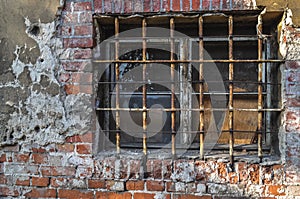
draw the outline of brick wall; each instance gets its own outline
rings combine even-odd
[[[104,156],[95,157],[92,152],[93,138],[95,131],[82,132],[82,135],[69,136],[63,143],[43,146],[35,144],[6,146],[1,148],[0,159],[0,197],[47,198],[129,198],[145,199],[152,198],[181,199],[205,198],[228,198],[233,197],[240,198],[244,197],[263,198],[291,198],[300,197],[300,120],[300,94],[299,90],[300,72],[300,50],[300,31],[292,26],[283,26],[281,46],[286,46],[286,63],[282,68],[284,114],[281,129],[281,143],[282,147],[281,156],[282,162],[266,164],[254,164],[243,162],[236,162],[233,171],[228,164],[217,161],[202,161],[183,159],[176,160],[166,159],[148,159],[144,167],[142,158],[136,157],[125,157],[120,159]],[[60,34],[63,44],[64,52],[60,58],[61,66],[60,81],[66,95],[92,95],[94,91],[91,60],[94,44],[93,13],[120,13],[186,11],[215,10],[252,9],[253,5],[251,0],[239,1],[233,1],[205,0],[201,1],[177,0],[128,0],[124,1],[90,0],[67,0],[62,12],[60,24]]]

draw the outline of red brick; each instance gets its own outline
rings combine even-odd
[[[34,186],[45,187],[49,185],[49,178],[45,177],[32,177],[32,186]]]
[[[124,13],[131,13],[132,11],[132,1],[124,1]]]
[[[70,73],[62,73],[61,75],[60,73],[59,80],[61,83],[65,83],[69,81],[71,76]]]
[[[56,198],[56,190],[54,189],[49,189],[37,188],[33,188],[30,192],[26,193],[25,196],[31,198]]]
[[[200,1],[191,1],[192,5],[192,10],[194,11],[198,11],[200,7]]]
[[[28,177],[20,177],[16,179],[15,185],[24,186],[29,186],[30,184],[30,178]]]
[[[145,193],[134,193],[134,199],[153,199],[155,196],[155,194]]]
[[[152,8],[151,7],[151,0],[144,0],[144,12],[151,12]]]
[[[61,29],[61,34],[64,36],[69,36],[73,35],[72,27],[70,26],[62,26]]]
[[[51,187],[66,187],[68,182],[69,181],[65,178],[57,177],[58,178],[54,177],[51,177],[50,183]]]
[[[43,164],[47,163],[48,159],[48,158],[47,154],[45,154],[33,153],[31,159],[32,157],[32,162],[36,164]]]
[[[15,154],[15,161],[20,162],[28,162],[29,158],[29,153],[25,153],[27,154]]]
[[[259,165],[255,164],[254,164],[252,165],[251,165],[248,167],[250,179],[253,185],[254,184],[259,184],[260,177],[259,172]]]
[[[82,24],[85,23],[92,23],[93,21],[92,13],[93,14],[91,11],[87,11],[85,12],[81,12],[80,14],[78,23]]]
[[[94,198],[99,199],[131,199],[132,197],[131,193],[126,192],[122,193],[112,192],[96,192],[96,197]]]
[[[210,6],[210,1],[208,0],[203,0],[202,3],[202,10],[209,10]]]
[[[295,61],[289,61],[285,62],[286,64],[286,68],[289,69],[299,69],[300,67],[300,66],[299,62]]]
[[[32,151],[35,153],[45,153],[46,151],[46,149],[44,148],[32,148]]]
[[[127,181],[126,184],[126,190],[144,190],[144,181]]]
[[[138,178],[140,172],[141,162],[140,160],[130,160],[130,166],[129,164],[130,168],[130,176],[128,176],[132,179],[134,179]]]
[[[101,189],[106,188],[106,185],[104,180],[89,179],[88,182],[88,188],[96,189],[103,188]]]
[[[86,143],[92,143],[93,141],[93,134],[91,133],[86,133],[82,135],[77,135],[69,137],[67,137],[66,142],[73,143],[77,143],[81,142]]]
[[[82,48],[89,48],[93,47],[94,42],[92,37],[89,37],[85,38],[64,38],[63,40],[64,44],[64,48],[77,48],[75,47]]]
[[[286,187],[283,185],[269,185],[267,191],[268,189],[268,194],[278,196],[282,196],[286,195],[285,191]]]
[[[109,1],[104,1],[104,6],[103,4],[104,9],[104,13],[112,13],[112,1],[111,0]]]
[[[180,11],[180,0],[173,0],[172,3],[172,5],[171,10],[174,11]]]
[[[0,196],[11,196],[16,197],[20,195],[19,191],[13,187],[10,187],[6,186],[4,187],[0,187]]]
[[[94,3],[95,13],[102,13],[102,0],[94,0]]]
[[[190,8],[191,4],[190,6],[191,1],[189,0],[182,0],[182,10],[185,11],[190,11]]]
[[[52,166],[43,166],[45,167],[41,167],[41,172],[43,176],[75,176],[75,171],[77,170],[73,167],[68,167]]]
[[[56,147],[57,151],[60,152],[73,152],[75,147],[73,146],[75,145],[71,144],[66,143],[64,144],[57,144]]]
[[[0,174],[3,173],[4,173],[4,163],[0,163]]]
[[[173,195],[173,199],[210,199],[213,197],[209,196],[198,196],[187,194],[175,194],[177,195]]]
[[[76,147],[76,152],[80,154],[90,154],[92,153],[92,149],[91,144],[77,144]]]
[[[92,191],[88,191],[74,190],[58,190],[58,197],[61,198],[68,198],[72,199],[77,198],[93,198],[94,196]]]
[[[221,10],[225,10],[229,8],[229,6],[226,0],[220,0],[220,8]]]
[[[77,24],[78,22],[78,13],[76,12],[73,13],[67,12],[63,15],[62,20],[63,18],[63,23],[64,25],[71,24]]]
[[[6,154],[1,154],[0,157],[0,163],[5,162],[6,162]]]
[[[122,11],[122,1],[118,0],[114,0],[113,5],[114,3],[114,8],[113,12],[116,13],[121,13]]]
[[[6,184],[7,183],[7,179],[6,175],[2,174],[0,174],[0,184]]]
[[[73,10],[76,11],[91,11],[92,9],[92,7],[91,2],[75,2],[73,5]]]
[[[84,36],[85,35],[92,35],[93,33],[93,26],[91,25],[85,25],[81,26],[75,26],[75,30],[74,35]]]
[[[160,10],[160,0],[152,0],[152,4],[153,12],[159,12]]]
[[[93,75],[92,73],[73,73],[72,76],[72,82],[75,83],[92,83]]]
[[[161,5],[162,3],[161,7],[161,11],[164,12],[169,12],[170,10],[170,0],[162,0]]]
[[[65,90],[68,95],[72,95],[70,94],[76,95],[80,93],[91,94],[93,93],[92,89],[92,85],[74,85],[68,84],[70,85],[65,85]]]
[[[220,0],[212,0],[212,10],[220,10]]]
[[[147,190],[150,191],[164,191],[164,182],[162,181],[146,181]]]
[[[69,62],[63,62],[62,64],[64,69],[68,71],[80,71],[84,69],[89,63],[85,61],[71,61]]]
[[[92,58],[92,50],[90,49],[78,49],[74,51],[74,58],[77,59],[88,59]]]

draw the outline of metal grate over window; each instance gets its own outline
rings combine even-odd
[[[281,111],[280,100],[279,66],[282,61],[277,59],[277,48],[275,30],[277,20],[270,20],[264,24],[261,11],[229,15],[221,14],[205,14],[185,16],[181,15],[151,16],[95,16],[95,22],[98,34],[97,38],[99,45],[96,49],[94,63],[98,78],[96,108],[101,131],[106,137],[105,142],[111,142],[111,146],[115,147],[118,154],[123,149],[141,149],[144,155],[148,154],[150,149],[169,150],[174,157],[179,154],[188,150],[197,150],[202,160],[211,151],[228,151],[230,162],[234,163],[235,151],[256,151],[257,156],[262,159],[264,151],[270,151],[272,141],[278,130],[278,118]]]

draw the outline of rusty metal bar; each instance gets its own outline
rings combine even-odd
[[[116,110],[117,108],[116,115],[116,131],[117,129],[116,136],[116,150],[119,155],[120,152],[120,114],[119,110],[120,106],[120,87],[118,81],[119,83],[119,72],[120,74],[119,68],[119,64],[117,61],[115,64],[115,75],[116,79],[115,83],[116,91]],[[115,37],[118,38],[119,36],[119,21],[118,17],[115,17]],[[116,40],[115,45],[115,60],[118,61],[119,59],[119,42],[120,41]]]
[[[262,133],[263,113],[261,110],[263,107],[263,93],[262,95],[263,90],[262,86],[263,72],[263,64],[259,62],[258,67],[258,111],[258,121],[257,130],[258,142],[257,140],[258,148],[258,156],[261,162],[262,158]],[[258,20],[257,30],[258,38],[258,60],[262,60],[263,56],[263,38],[259,36],[262,34],[263,28],[262,15],[259,15]]]
[[[141,108],[96,108],[96,110],[101,111],[127,111],[138,112],[142,112],[143,110],[150,111],[163,111],[167,112],[178,111],[195,111],[199,112],[200,110],[209,111],[226,111],[229,109],[227,108],[206,108],[202,109],[198,108],[190,108],[186,109],[180,108],[150,108],[145,109]],[[282,109],[252,109],[236,108],[231,109],[234,111],[253,112],[259,112],[257,111],[266,112],[281,112],[284,110]]]
[[[176,115],[175,106],[175,86],[174,82],[175,78],[175,64],[173,63],[171,63],[171,82],[172,80],[171,87],[171,110],[172,108],[171,117],[171,122],[172,140],[172,154],[174,158],[176,155],[176,142],[175,138],[176,138],[175,119],[175,113]],[[174,30],[175,28],[174,17],[170,18],[170,52],[170,60],[173,61],[174,59],[175,44],[174,43]]]
[[[200,95],[199,96],[199,100],[200,118],[199,130],[200,134],[200,159],[203,160],[204,158],[204,79],[203,68],[203,64],[204,63],[200,62],[199,67],[199,82],[200,80],[199,91]],[[203,18],[201,15],[198,20],[199,32],[199,59],[201,62],[204,58],[203,51],[204,51],[203,32]]]
[[[243,60],[229,60],[216,59],[212,60],[144,60],[146,61],[140,60],[93,60],[94,63],[148,63],[146,64],[155,63],[197,63],[282,63],[285,61],[283,60],[272,60],[274,59],[268,60],[251,60],[247,59]]]
[[[143,93],[143,154],[146,155],[147,155],[147,84],[145,83],[143,85],[142,91]],[[142,23],[142,30],[143,44],[142,58],[144,62],[146,59],[146,42],[147,42],[145,38],[146,36],[146,28],[147,24],[146,22],[146,18],[143,18]],[[144,83],[146,80],[146,71],[147,65],[145,62],[143,65],[143,79]]]
[[[229,63],[229,100],[228,104],[229,110],[229,129],[230,133],[229,144],[229,148],[230,162],[232,166],[234,162],[234,157],[233,153],[234,147],[234,135],[233,126],[234,128],[233,121],[233,87],[234,71],[234,67],[233,63]],[[228,20],[229,36],[229,60],[233,60],[233,37],[232,39],[233,31],[233,17],[231,16],[230,15]]]

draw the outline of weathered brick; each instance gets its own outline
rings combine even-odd
[[[48,155],[47,154],[33,153],[31,157],[33,163],[36,164],[43,164],[47,163],[48,159]]]
[[[77,135],[71,136],[66,138],[66,142],[73,143],[81,143],[79,142],[86,143],[92,143],[93,141],[93,134],[91,133],[86,133],[82,135]]]
[[[182,0],[182,11],[190,11],[191,2],[193,1],[187,0]]]
[[[144,182],[143,180],[135,181],[130,180],[126,182],[126,190],[144,190]]]
[[[118,0],[113,0],[113,5],[114,9],[113,12],[116,13],[121,13],[122,11],[122,1]]]
[[[110,181],[106,181],[106,187],[108,190],[115,191],[124,191],[125,189],[125,183],[122,181],[108,180]]]
[[[175,0],[173,0],[171,6],[171,10],[174,11],[180,11],[180,1],[178,0],[173,1]]]
[[[7,179],[5,174],[0,174],[0,184],[6,184],[7,183]]]
[[[152,8],[153,12],[159,12],[160,10],[160,0],[152,0]]]
[[[131,13],[132,11],[132,1],[124,1],[124,13]]]
[[[15,185],[22,186],[29,186],[30,184],[30,177],[26,176],[15,176]]]
[[[32,177],[31,182],[32,186],[45,187],[47,187],[48,186],[50,181],[49,182],[49,178],[45,177]]]
[[[149,193],[134,193],[134,198],[137,199],[153,199],[155,196],[155,194]]]
[[[191,1],[192,5],[192,10],[194,11],[198,11],[200,8],[200,1]]]
[[[131,199],[132,197],[131,193],[127,192],[123,193],[111,192],[96,192],[95,196],[97,196],[94,198],[101,199]]]
[[[61,35],[66,36],[70,36],[74,34],[73,31],[73,30],[72,26],[62,26],[61,29]]]
[[[5,162],[6,162],[6,153],[5,155],[4,153],[0,155],[0,163]]]
[[[91,11],[87,11],[85,12],[81,12],[79,16],[79,20],[78,23],[81,24],[88,23],[92,23],[93,21],[93,16],[92,18],[93,13]]]
[[[39,167],[35,165],[28,165],[22,164],[9,163],[5,164],[5,173],[8,174],[12,174],[16,175],[21,174],[21,175],[26,174],[30,174],[35,175],[33,174],[38,174],[38,171]]]
[[[80,154],[91,154],[92,152],[92,148],[91,144],[76,144],[76,152]]]
[[[91,84],[93,80],[93,74],[91,73],[72,73],[72,82],[75,83],[87,83]]]
[[[259,184],[260,180],[259,169],[259,165],[255,164],[251,165],[249,165],[249,168],[248,166],[250,180],[252,184]]]
[[[83,177],[87,178],[92,177],[92,176],[94,172],[94,171],[93,167],[78,166],[77,170],[76,171],[76,177],[80,177],[81,178]]]
[[[89,48],[93,47],[94,43],[93,39],[92,37],[88,37],[86,38],[64,38],[63,41],[64,48]]]
[[[94,0],[94,3],[95,13],[102,13],[102,0]]]
[[[81,36],[92,35],[93,33],[93,26],[91,25],[83,25],[81,26],[75,26],[74,33],[74,35]]]
[[[161,11],[164,12],[169,12],[170,10],[170,0],[162,0]]]
[[[143,12],[143,5],[141,0],[133,0],[132,5],[133,3],[133,11],[134,13],[138,13]]]
[[[75,176],[76,169],[74,167],[70,167],[54,166],[44,166],[42,167],[41,168],[41,172],[43,176]]]
[[[71,3],[71,9],[73,9],[75,11],[91,11],[92,9],[92,7],[91,2],[73,2],[75,3]]]
[[[62,189],[58,190],[58,197],[61,198],[73,199],[74,197],[79,198],[93,198],[93,192],[91,191],[78,190],[72,189],[74,190],[67,190]]]
[[[68,180],[66,178],[58,177],[51,177],[50,183],[51,187],[67,187],[68,185]]]
[[[5,186],[3,187],[0,186],[0,196],[11,196],[15,197],[20,196],[20,192],[14,187]]]
[[[210,199],[213,197],[209,196],[199,196],[188,194],[174,194],[173,197],[173,199]]]
[[[28,162],[30,154],[29,153],[23,154],[17,154],[19,153],[15,154],[15,161],[20,162],[25,162],[23,163]]]
[[[144,0],[144,9],[143,7],[144,11],[145,12],[151,12],[152,8],[151,7],[151,0]]]
[[[56,198],[56,190],[54,189],[50,189],[38,188],[34,188],[29,191],[29,192],[25,194],[26,197],[33,198]]]
[[[80,13],[76,12],[72,12],[74,13],[69,12],[65,12],[63,15],[63,17],[62,17],[64,25],[71,24],[77,24],[78,22],[78,17],[79,15],[78,14]]]
[[[106,185],[104,180],[94,179],[89,179],[88,182],[88,188],[95,189],[101,189],[106,188]]]
[[[18,152],[20,148],[20,146],[18,145],[14,145],[10,146],[6,146],[2,147],[1,151],[2,150],[4,152]]]
[[[146,186],[148,191],[164,191],[165,187],[164,186],[164,182],[162,181],[155,181],[150,180],[146,181]]]
[[[73,152],[75,147],[74,148],[74,144],[64,143],[66,144],[57,144],[56,146],[57,152]]]
[[[62,64],[64,69],[68,71],[80,71],[84,69],[89,63],[84,61],[70,61],[68,62],[63,62]]]
[[[76,49],[74,52],[74,59],[88,59],[92,58],[92,50],[90,49]]]
[[[286,194],[286,190],[285,192],[286,187],[283,185],[269,185],[266,190],[268,195],[281,196],[287,195]]]

